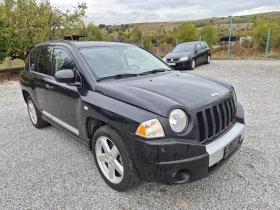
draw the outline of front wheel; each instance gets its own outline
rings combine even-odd
[[[124,140],[118,133],[115,129],[107,125],[106,125],[99,128],[95,133],[93,137],[92,145],[94,157],[97,167],[101,175],[104,180],[109,186],[115,190],[120,191],[124,191],[132,187],[140,182],[140,177],[137,170],[134,165],[134,164]]]
[[[209,64],[210,64],[211,60],[211,55],[208,55],[207,57],[207,61],[204,63]]]
[[[193,58],[191,61],[189,68],[190,70],[194,70],[196,66],[196,60]]]

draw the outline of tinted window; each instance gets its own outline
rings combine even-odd
[[[204,49],[208,48],[207,44],[204,42],[202,42],[201,45],[202,45],[202,49]]]
[[[176,48],[171,52],[176,53],[186,52],[190,52],[194,51],[195,43],[191,43],[187,44],[181,44],[176,46]]]
[[[81,53],[93,72],[97,75],[98,78],[112,76],[119,74],[139,74],[148,71],[161,68],[171,70],[166,64],[156,57],[150,53],[138,47],[134,46],[128,46],[101,47],[87,48],[81,50]]]
[[[201,49],[201,44],[197,44],[196,46],[196,50],[199,51],[201,51],[202,47]]]
[[[49,68],[50,56],[51,54],[50,49],[46,48],[42,48],[40,51],[39,60],[37,71],[40,73],[45,74],[49,74]]]
[[[55,49],[53,55],[53,71],[52,75],[54,76],[54,75],[57,71],[69,69],[73,70],[76,69],[76,66],[73,60],[68,54],[66,51],[59,49]]]
[[[29,63],[30,55],[28,55],[25,61],[25,66],[24,70],[29,71]]]
[[[29,68],[30,70],[33,63],[36,67],[37,66],[38,56],[38,50],[37,49],[33,49],[30,53],[29,57],[30,57]]]

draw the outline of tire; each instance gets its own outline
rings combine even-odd
[[[194,70],[196,66],[196,60],[193,58],[191,61],[189,68],[190,70]]]
[[[93,153],[95,162],[100,174],[106,183],[112,188],[117,191],[124,191],[140,183],[140,175],[135,167],[126,144],[122,137],[120,136],[118,132],[109,125],[106,125],[99,128],[94,134],[92,142]],[[121,175],[121,171],[123,172]]]
[[[210,64],[211,60],[211,56],[210,53],[207,57],[207,61],[204,63],[209,64]]]
[[[28,95],[26,102],[27,100],[27,108],[30,119],[34,127],[39,128],[43,128],[49,125],[49,123],[42,119],[42,115],[41,113],[35,105],[31,97],[29,96]]]

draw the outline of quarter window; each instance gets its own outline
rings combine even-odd
[[[54,76],[56,72],[61,71],[59,70],[64,70],[69,69],[73,70],[77,69],[75,63],[71,57],[70,57],[66,51],[59,49],[55,49],[53,55],[53,75],[51,76]]]
[[[51,52],[50,49],[46,48],[42,48],[40,51],[38,67],[37,71],[40,73],[45,74],[49,74],[49,65]]]

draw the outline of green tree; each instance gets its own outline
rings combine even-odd
[[[141,44],[142,38],[143,33],[142,32],[139,25],[136,25],[131,32],[131,36],[130,38],[131,42],[135,43],[136,44]]]
[[[258,19],[260,20],[255,21],[252,28],[251,33],[252,36],[254,40],[255,45],[259,48],[265,48],[266,46],[268,32],[269,28],[271,29],[270,46],[273,47],[279,47],[280,45],[280,36],[279,19],[270,19],[266,20],[262,19]]]
[[[84,23],[77,31],[77,33],[83,35],[87,35],[88,42],[89,41],[101,41],[105,40],[104,35],[98,26],[95,26],[92,22],[87,25],[87,27]]]
[[[188,24],[182,24],[177,31],[176,36],[179,40],[180,43],[185,42],[195,41],[199,40],[199,37],[197,29],[195,25],[196,24],[190,23],[186,23]]]
[[[7,53],[6,55],[8,49],[7,40],[10,36],[10,30],[8,28],[6,23],[5,22],[5,18],[4,14],[1,14],[0,12],[0,63],[7,57]]]
[[[208,24],[202,29],[202,37],[203,41],[206,41],[210,47],[214,45],[217,41],[218,37],[217,34],[217,30],[215,26]]]
[[[0,14],[4,14],[6,23],[10,31],[10,35],[7,40],[7,44],[9,47],[7,50],[7,54],[12,57],[17,57],[23,59],[28,51],[37,44],[48,40],[61,39],[65,35],[71,33],[75,28],[83,23],[82,19],[85,15],[86,5],[85,3],[78,4],[78,6],[64,12],[52,7],[49,1],[45,0],[40,1],[32,0],[4,0],[0,7]]]
[[[150,38],[146,35],[145,34],[142,38],[143,46],[146,50],[150,50],[152,47],[152,43]]]

